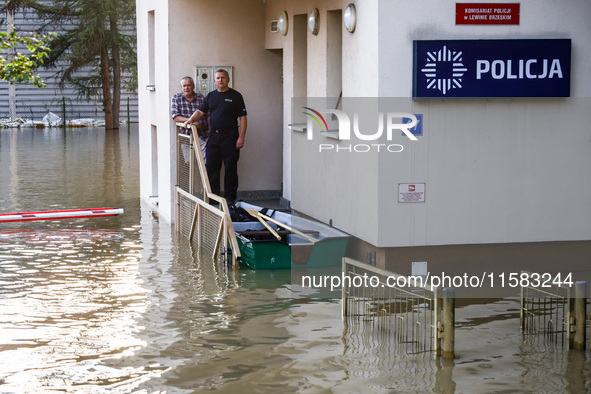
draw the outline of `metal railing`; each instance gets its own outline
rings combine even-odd
[[[519,278],[521,291],[520,300],[520,323],[523,334],[528,335],[544,336],[547,342],[553,345],[582,350],[586,349],[587,325],[587,295],[586,282],[557,283],[554,275],[546,277],[540,274],[522,271]]]
[[[397,343],[405,345],[406,352],[417,353],[432,351],[437,355],[446,358],[454,358],[455,332],[455,297],[453,288],[433,288],[423,282],[423,278],[406,276],[368,265],[345,257],[343,263],[342,314],[349,326],[355,325],[378,329],[380,333],[393,337]]]
[[[205,249],[215,257],[220,256],[227,259],[231,252],[231,257],[234,268],[237,268],[241,257],[230,215],[229,208],[225,199],[211,192],[205,164],[200,147],[198,138],[194,138],[197,134],[196,128],[192,125],[192,135],[186,135],[178,132],[183,123],[176,123],[177,135],[177,184],[175,188],[175,221],[177,230],[185,235],[201,249]],[[217,207],[210,204],[210,200],[214,201]]]

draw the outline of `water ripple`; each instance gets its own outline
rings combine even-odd
[[[149,302],[138,273],[138,265],[141,258],[141,245],[131,240],[121,242],[121,233],[108,229],[92,229],[54,230],[20,229],[16,231],[4,231],[0,240],[0,328],[2,335],[0,369],[6,375],[2,378],[12,386],[16,385],[27,376],[27,386],[36,387],[29,379],[36,375],[40,384],[56,388],[71,385],[106,383],[115,385],[123,380],[137,380],[148,372],[143,367],[135,371],[109,371],[97,364],[104,358],[118,358],[128,356],[146,344],[137,335],[137,319],[145,312]]]

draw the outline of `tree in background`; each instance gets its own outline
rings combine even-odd
[[[70,82],[83,98],[101,97],[105,118],[105,128],[110,129],[119,128],[119,115],[121,100],[121,90],[124,82],[130,89],[136,87],[135,21],[135,0],[9,0],[4,9],[13,11],[20,8],[33,9],[45,24],[39,27],[41,31],[53,31],[57,34],[49,43],[50,52],[45,65],[49,67],[57,67],[61,86]],[[77,72],[89,70],[83,77]],[[123,75],[130,75],[125,81]]]
[[[0,53],[4,53],[9,52],[8,58],[0,54],[0,80],[15,83],[30,83],[38,87],[44,87],[45,85],[39,75],[34,73],[34,70],[43,63],[45,58],[47,58],[50,51],[46,42],[47,36],[33,35],[25,36],[19,35],[14,31],[10,33],[0,32]],[[29,53],[28,56],[17,51],[17,47],[26,47]]]

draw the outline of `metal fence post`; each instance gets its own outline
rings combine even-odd
[[[455,342],[455,292],[453,288],[445,288],[443,291],[443,345],[442,354],[443,358],[454,358],[455,356],[454,350]]]
[[[523,333],[525,330],[525,310],[524,312],[525,306],[524,287],[520,285],[520,327]]]
[[[174,205],[175,208],[174,213],[174,222],[175,230],[180,233],[180,197],[178,191],[177,192],[175,187],[175,189],[174,196],[175,194]]]
[[[62,113],[63,125],[62,123],[63,128],[66,128],[66,98],[64,97],[62,97]]]
[[[348,316],[349,311],[348,304],[348,296],[347,298],[348,291],[347,287],[345,283],[343,283],[342,286],[342,315],[343,319],[347,316]],[[342,261],[342,268],[343,278],[348,277],[349,273],[348,274],[348,269],[347,258],[343,256]]]
[[[575,320],[575,328],[573,348],[579,350],[586,350],[586,281],[577,281],[575,284],[575,304],[574,308]]]
[[[439,286],[434,289],[434,338],[435,343],[434,346],[436,356],[442,356],[442,326],[443,322],[442,315],[442,290]]]

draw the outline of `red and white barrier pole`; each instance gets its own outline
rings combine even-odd
[[[123,209],[112,207],[107,208],[74,209],[70,210],[44,211],[36,212],[30,212],[12,213],[0,214],[0,222],[30,221],[35,220],[48,220],[65,219],[80,218],[99,217],[114,216],[125,213]]]

